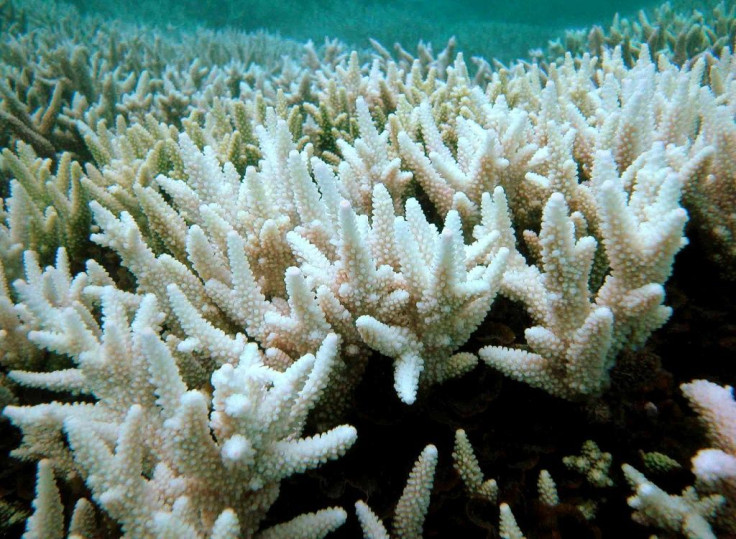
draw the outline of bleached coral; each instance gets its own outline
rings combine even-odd
[[[140,290],[154,292],[165,305],[164,288],[175,281],[195,308],[213,312],[215,306],[245,327],[248,335],[276,354],[307,353],[330,330],[338,331],[346,341],[347,354],[359,357],[367,344],[396,360],[396,387],[403,401],[414,402],[420,378],[428,385],[462,373],[475,364],[474,356],[465,353],[446,358],[465,342],[484,317],[498,288],[504,267],[505,249],[498,249],[495,256],[478,256],[494,237],[482,237],[469,246],[464,243],[459,216],[451,211],[442,234],[428,222],[416,200],[407,199],[403,217],[394,215],[395,203],[382,182],[372,188],[372,224],[362,219],[338,193],[345,185],[319,158],[309,158],[309,150],[297,152],[284,122],[270,115],[269,129],[258,129],[264,156],[260,172],[249,168],[241,184],[229,162],[221,168],[208,146],[201,153],[186,135],[180,136],[179,149],[187,182],[159,175],[156,181],[173,200],[173,210],[152,187],[135,188],[155,237],[146,238],[133,216],[124,211],[119,218],[96,202],[91,203],[95,218],[102,230],[91,239],[118,251],[125,266],[135,275]],[[167,253],[157,257],[149,245],[158,237],[173,251],[187,257],[195,272]],[[393,341],[391,347],[381,345]]]
[[[55,485],[54,481],[53,466],[49,460],[40,460],[38,466],[36,489],[36,496],[33,503],[34,514],[26,520],[26,530],[24,536],[28,539],[40,539],[44,538],[55,539],[63,537],[64,522],[63,507],[58,490]]]
[[[726,499],[723,510],[719,513],[717,523],[730,532],[736,530],[736,517],[734,516],[736,508],[736,401],[734,401],[733,390],[730,386],[723,387],[705,380],[695,380],[680,387],[692,406],[700,416],[701,421],[705,427],[712,448],[700,450],[692,459],[692,470],[696,478],[696,488],[705,493],[718,493]]]
[[[525,299],[544,324],[525,330],[527,342],[534,352],[495,347],[486,347],[480,351],[481,359],[512,377],[542,388],[551,393],[569,397],[598,391],[606,379],[606,356],[611,345],[612,328],[614,319],[609,308],[592,304],[588,298],[588,283],[596,242],[591,236],[575,241],[575,231],[562,194],[556,192],[546,204],[540,235],[544,274],[534,268],[504,277],[517,295]]]
[[[454,468],[460,476],[467,492],[472,496],[476,496],[495,504],[498,494],[498,485],[494,479],[489,479],[485,480],[477,458],[464,430],[458,429],[455,434],[455,441],[454,450],[452,455]]]
[[[622,469],[631,487],[635,489],[635,494],[628,499],[628,503],[635,511],[632,516],[635,521],[645,525],[653,525],[674,532],[681,533],[691,539],[715,539],[716,537],[709,523],[714,519],[716,512],[724,502],[724,498],[718,494],[700,498],[693,487],[686,488],[680,496],[668,494],[652,483],[642,474],[632,467],[625,464]]]
[[[545,506],[553,507],[559,504],[559,497],[556,484],[548,470],[542,470],[539,475],[537,487],[540,500]]]
[[[725,259],[732,248],[733,96],[736,63],[726,47],[717,61],[707,55],[678,67],[661,55],[655,63],[644,44],[636,61],[622,48],[566,59],[549,66],[516,64],[494,70],[480,59],[474,77],[452,43],[436,57],[423,45],[417,58],[399,47],[397,61],[376,43],[376,55],[347,54],[340,42],[304,46],[301,65],[293,44],[231,34],[193,36],[177,47],[165,38],[139,55],[120,44],[120,37],[83,24],[67,42],[59,30],[2,44],[1,74],[18,81],[12,88],[0,85],[4,126],[3,177],[13,178],[0,212],[0,360],[20,386],[64,392],[72,402],[7,407],[5,413],[24,434],[15,456],[40,461],[38,505],[49,507],[51,533],[60,534],[50,467],[60,480],[81,475],[96,503],[131,536],[252,536],[278,494],[279,480],[343,455],[357,438],[352,426],[336,426],[369,361],[393,360],[395,393],[412,404],[428,387],[468,372],[480,359],[510,376],[568,400],[599,396],[621,351],[640,347],[671,315],[663,293],[676,254],[685,244],[686,205],[695,225],[721,238]],[[639,520],[660,523],[648,513],[657,502],[677,506],[666,527],[705,530],[717,498],[669,497],[632,472]],[[420,457],[397,511],[396,534],[420,537],[437,453],[430,445]],[[477,331],[500,295],[526,310],[532,321],[523,341],[478,349]],[[332,507],[261,532],[263,537],[321,536],[345,521],[345,511]],[[700,482],[724,492],[730,503],[731,450],[718,441],[693,463]],[[456,433],[456,467],[471,494],[495,500],[498,486],[484,479],[463,430]],[[386,537],[385,528],[365,505],[356,507],[367,535]],[[508,506],[501,504],[502,536],[522,537]],[[317,435],[303,438],[311,410],[320,412]],[[79,530],[89,518],[91,503],[77,501]],[[598,460],[580,468],[608,484]],[[543,476],[544,501],[554,502],[550,477]],[[90,59],[81,44],[107,51]],[[43,514],[29,520],[29,529],[42,527]],[[59,245],[56,267],[43,268]],[[146,30],[136,30],[132,39],[148,42]]]
[[[19,277],[22,268],[21,255],[27,248],[35,251],[42,260],[47,261],[53,256],[59,246],[63,246],[73,258],[79,257],[88,241],[90,220],[87,195],[81,184],[82,169],[79,163],[73,160],[70,153],[62,154],[55,167],[55,174],[51,171],[53,163],[51,159],[40,159],[29,145],[18,141],[14,152],[4,147],[2,154],[2,163],[14,176],[9,185],[10,195],[0,207],[3,222],[0,226],[0,261],[3,265],[6,278],[11,279]]]
[[[629,499],[629,505],[636,510],[632,517],[639,523],[653,525],[672,531],[676,531],[693,538],[716,538],[715,531],[730,531],[734,529],[733,513],[736,470],[736,461],[734,454],[736,447],[736,408],[733,398],[732,388],[720,386],[705,380],[695,380],[680,387],[692,406],[698,413],[715,448],[700,450],[692,460],[692,471],[696,478],[695,486],[688,487],[678,496],[668,494],[652,483],[642,474],[629,465],[624,465],[624,475],[637,494]]]
[[[584,475],[589,483],[594,486],[600,488],[613,486],[614,482],[610,476],[610,468],[612,461],[612,457],[611,453],[601,451],[598,445],[592,440],[586,440],[583,444],[580,455],[571,455],[563,458],[563,463],[566,467]]]
[[[551,58],[558,58],[566,51],[578,54],[587,51],[594,55],[598,55],[607,48],[621,46],[627,62],[633,62],[645,42],[654,53],[665,55],[680,65],[695,57],[712,52],[720,56],[724,48],[733,43],[734,29],[732,22],[734,17],[734,5],[729,3],[711,4],[693,4],[692,13],[681,13],[668,2],[651,9],[640,10],[635,18],[622,17],[617,12],[608,28],[595,25],[588,29],[566,31],[564,38],[551,41],[548,47],[547,56]]]
[[[57,314],[51,311],[30,338],[39,345],[70,357],[75,366],[71,370],[37,374],[13,371],[11,378],[54,390],[74,383],[78,390],[96,397],[96,404],[52,404],[5,408],[5,414],[24,431],[24,446],[15,453],[24,458],[39,455],[52,459],[48,462],[65,475],[79,474],[88,481],[95,501],[122,526],[128,537],[157,537],[165,529],[185,529],[194,534],[206,534],[217,528],[223,511],[235,511],[233,517],[241,533],[252,534],[278,494],[279,480],[342,455],[356,440],[355,428],[344,425],[310,438],[299,438],[307,415],[324,390],[338,353],[338,338],[333,334],[326,336],[316,356],[304,355],[281,373],[266,366],[255,344],[241,345],[238,357],[212,373],[212,399],[200,390],[188,390],[177,363],[185,370],[188,364],[157,335],[164,317],[153,295],[135,296],[107,286],[86,288],[86,293],[99,297],[104,322],[101,326],[80,303]],[[190,369],[203,368],[190,358]]]
[[[608,372],[621,348],[639,346],[670,317],[671,310],[662,304],[664,297],[663,283],[670,274],[674,256],[686,243],[683,233],[687,215],[679,204],[680,190],[685,180],[684,175],[667,170],[663,147],[655,146],[627,169],[637,182],[628,195],[609,153],[599,152],[588,187],[596,199],[598,226],[610,272],[592,299],[589,287],[597,243],[593,236],[583,236],[579,228],[591,220],[589,216],[570,213],[562,193],[551,194],[544,208],[541,230],[537,239],[542,272],[534,266],[519,265],[504,276],[504,289],[514,298],[524,302],[535,320],[542,323],[526,330],[527,343],[531,351],[487,346],[479,352],[483,360],[509,375],[569,399],[600,392],[607,384]]]
[[[499,507],[500,512],[499,519],[499,536],[503,539],[525,539],[525,536],[518,525],[509,505],[503,502]]]
[[[438,456],[436,446],[430,445],[424,449],[415,463],[410,473],[405,487],[395,509],[392,536],[398,539],[419,539],[423,536],[422,529],[429,504]],[[381,521],[364,501],[360,500],[355,505],[356,512],[366,539],[389,539],[389,535]]]

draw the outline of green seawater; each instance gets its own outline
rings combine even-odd
[[[527,57],[530,49],[544,49],[549,40],[560,38],[567,29],[586,28],[596,24],[605,28],[609,26],[615,14],[632,18],[639,10],[653,7],[658,3],[646,0],[541,0],[354,0],[145,0],[134,3],[119,3],[102,0],[71,0],[84,13],[91,13],[165,27],[190,27],[227,28],[252,31],[261,29],[300,41],[311,40],[320,45],[327,38],[338,38],[354,48],[369,48],[369,38],[375,39],[388,48],[397,42],[411,51],[419,41],[432,44],[435,51],[441,50],[452,36],[456,37],[459,48],[468,56],[479,55],[504,61]],[[716,2],[679,0],[672,2],[673,8],[709,10]]]

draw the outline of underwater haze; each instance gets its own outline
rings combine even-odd
[[[249,31],[262,29],[301,41],[310,39],[319,44],[326,38],[337,38],[355,47],[367,49],[369,37],[389,46],[397,42],[410,49],[420,40],[434,44],[435,51],[441,49],[452,36],[456,36],[460,49],[471,55],[480,55],[506,61],[526,56],[530,49],[544,48],[548,41],[562,35],[566,29],[595,25],[608,26],[615,14],[631,16],[641,9],[653,7],[654,3],[646,0],[547,1],[527,0],[510,2],[498,0],[411,0],[407,1],[383,0],[340,1],[336,0],[204,0],[162,1],[150,0],[129,4],[106,2],[99,0],[73,0],[74,4],[83,12],[134,20],[145,24],[174,25],[202,25],[212,28],[231,28]],[[706,2],[679,2],[674,8],[706,8]]]

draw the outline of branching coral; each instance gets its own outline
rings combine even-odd
[[[120,46],[120,39],[140,40],[142,30],[102,35],[86,26],[68,36],[61,25],[43,38],[22,34],[4,44],[2,118],[10,128],[4,135],[0,252],[0,363],[17,385],[61,393],[67,401],[7,406],[4,413],[24,435],[15,457],[39,461],[36,512],[27,524],[28,535],[60,534],[59,495],[53,480],[83,479],[92,500],[79,499],[69,529],[74,534],[90,521],[92,502],[129,537],[190,536],[321,537],[347,519],[343,509],[329,508],[262,531],[261,524],[278,495],[281,480],[344,455],[356,441],[356,429],[340,424],[369,362],[392,361],[395,393],[407,405],[422,399],[433,386],[468,373],[481,360],[508,376],[570,401],[595,399],[605,391],[620,352],[638,349],[671,317],[664,290],[677,253],[686,245],[687,206],[701,231],[721,237],[722,260],[732,257],[733,118],[736,65],[728,49],[681,64],[661,55],[653,62],[646,44],[633,63],[619,47],[545,66],[518,64],[494,71],[484,64],[473,77],[452,44],[438,55],[400,53],[397,61],[379,46],[372,57],[344,53],[340,43],[304,47],[301,65],[291,56],[276,60],[268,52],[269,38],[233,36],[236,48],[207,33],[208,50],[196,59],[191,41],[162,40],[140,57]],[[669,496],[628,467],[637,521],[693,532],[733,524],[715,513],[721,497]],[[693,462],[699,482],[733,502],[728,446],[720,417],[724,391],[696,382],[684,389],[713,431],[716,449],[704,451]],[[396,512],[395,535],[420,537],[438,451],[429,445],[418,459]],[[481,347],[478,332],[499,297],[531,318],[522,340]],[[470,494],[496,502],[498,485],[484,477],[463,430],[457,430],[455,465]],[[365,504],[356,507],[367,536],[386,537],[386,529]],[[502,536],[522,536],[507,504],[501,504]],[[540,475],[544,503],[553,508],[559,500],[550,475]],[[22,67],[38,38],[38,58]]]
[[[6,407],[5,414],[25,432],[24,446],[15,453],[20,457],[43,455],[53,458],[49,463],[68,477],[79,474],[88,481],[95,501],[120,523],[126,535],[133,537],[156,537],[163,533],[157,526],[190,528],[193,533],[209,533],[224,510],[235,510],[234,519],[242,533],[251,534],[278,493],[279,480],[343,454],[356,440],[355,429],[344,425],[310,438],[300,438],[307,415],[325,388],[338,353],[338,337],[328,334],[315,356],[305,355],[280,373],[264,365],[264,357],[254,344],[240,346],[236,356],[212,373],[212,398],[199,390],[188,390],[179,370],[204,368],[202,364],[177,362],[177,355],[156,333],[164,317],[153,295],[135,296],[108,286],[88,286],[85,292],[99,298],[104,323],[98,326],[91,311],[80,304],[60,310],[41,311],[40,329],[28,335],[39,346],[71,357],[74,368],[50,373],[10,372],[13,378],[28,385],[52,389],[73,388],[96,397],[95,405],[51,403],[34,407]],[[174,302],[179,290],[172,285],[170,292]]]
[[[719,516],[719,523],[730,532],[736,529],[736,519],[733,512],[736,507],[736,404],[731,387],[725,387],[703,380],[696,380],[680,387],[705,426],[712,448],[700,450],[692,460],[692,470],[696,477],[696,488],[705,493],[719,493],[725,497],[725,505]]]

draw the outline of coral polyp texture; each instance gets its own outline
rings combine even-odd
[[[320,538],[340,527],[368,537],[390,537],[381,520],[393,513],[392,538],[419,538],[432,522],[435,467],[471,507],[483,503],[502,537],[522,537],[538,516],[505,481],[511,477],[494,448],[494,422],[464,425],[462,412],[396,455],[396,466],[405,466],[425,445],[400,496],[334,477],[341,464],[382,437],[374,410],[388,407],[422,425],[442,414],[437,395],[479,377],[589,419],[592,425],[619,422],[625,413],[667,421],[648,395],[675,387],[650,358],[651,342],[683,301],[667,297],[675,260],[693,237],[725,288],[736,273],[736,63],[730,5],[714,9],[711,19],[675,15],[667,5],[651,16],[672,23],[666,31],[645,17],[587,33],[588,50],[569,33],[566,53],[557,41],[544,61],[500,64],[476,58],[470,66],[452,41],[439,54],[422,44],[415,55],[398,46],[396,56],[375,41],[372,51],[352,51],[339,41],[301,44],[263,34],[155,29],[81,16],[62,3],[1,3],[0,80],[0,395],[5,421],[0,427],[19,443],[4,459],[25,480],[36,476],[35,499],[6,497],[0,503],[2,514],[27,514],[24,537],[103,537]],[[736,530],[736,416],[731,388],[698,379],[681,388],[707,430],[707,448],[675,452],[682,462],[693,456],[693,478],[679,479],[681,496],[668,493],[627,463],[623,466],[634,523],[701,538]],[[597,489],[626,489],[620,465],[642,453],[673,454],[663,443],[603,453],[583,430],[533,471],[526,496],[541,498],[536,511],[595,525],[603,503],[626,509],[626,495],[586,499]],[[337,505],[309,506],[311,482],[298,483],[306,472],[337,482]],[[571,491],[561,459],[584,443],[582,456],[565,458],[565,466],[588,477],[585,493]],[[292,515],[280,491],[301,500]],[[733,380],[733,367],[712,376]],[[360,432],[367,417],[373,441]],[[20,531],[14,517],[3,531]]]

